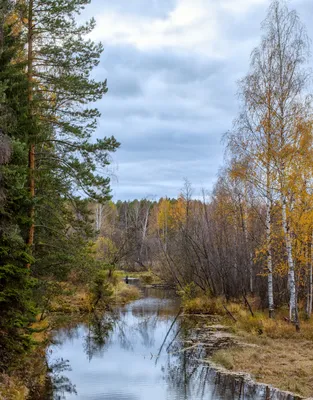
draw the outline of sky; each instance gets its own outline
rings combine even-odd
[[[91,35],[91,39],[103,42],[104,48],[99,67],[95,71],[96,78],[102,80],[107,78],[109,91],[97,105],[102,114],[96,136],[101,137],[114,135],[122,145],[112,158],[112,192],[114,200],[130,200],[138,198],[178,197],[185,179],[190,180],[196,196],[204,189],[210,191],[223,164],[224,148],[222,137],[229,130],[238,112],[237,81],[248,73],[251,50],[258,45],[261,35],[260,26],[271,0],[92,0],[86,11],[88,15],[96,17],[97,27]],[[307,28],[309,35],[313,40],[313,0],[289,0],[290,7],[296,9]]]

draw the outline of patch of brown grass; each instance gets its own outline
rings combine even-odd
[[[211,298],[207,296],[202,296],[187,300],[184,303],[184,309],[187,314],[201,314],[220,315],[224,315],[225,311],[223,307],[223,300],[220,298]]]
[[[0,374],[0,400],[25,400],[27,397],[29,392],[22,382],[15,378],[10,377],[6,375]]]
[[[125,304],[132,301],[139,299],[141,297],[141,293],[139,289],[135,286],[131,285],[127,285],[126,283],[122,282],[120,282],[117,287],[115,291],[115,300],[117,304]]]
[[[233,370],[235,365],[234,364],[234,359],[232,354],[227,350],[220,350],[216,352],[215,352],[213,356],[212,357],[213,362],[224,367],[225,369],[229,370]]]
[[[313,397],[313,320],[301,320],[300,332],[297,332],[293,324],[289,323],[286,319],[288,312],[287,308],[276,310],[275,319],[269,319],[267,313],[258,311],[257,299],[248,299],[254,313],[253,317],[247,307],[241,302],[230,302],[226,304],[223,299],[211,299],[205,296],[185,301],[184,305],[186,313],[201,313],[216,314],[221,316],[220,320],[222,324],[230,326],[236,335],[240,345],[232,348],[216,351],[212,358],[213,361],[229,370],[248,373],[257,381],[272,385],[282,390],[290,391],[304,397]],[[225,305],[231,314],[237,319],[235,323],[222,306]]]
[[[249,346],[219,351],[214,355],[213,360],[228,369],[249,373],[257,381],[272,385],[282,390],[290,391],[302,396],[308,397],[313,395],[313,382],[312,378],[313,370],[313,348],[312,343],[304,340],[282,339],[267,339],[266,344],[261,342],[261,337],[259,344],[255,347]]]
[[[90,300],[86,288],[73,288],[73,290],[67,292],[69,293],[64,293],[54,298],[49,307],[49,311],[53,312],[68,313],[86,312],[90,311]]]

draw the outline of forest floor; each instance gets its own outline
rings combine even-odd
[[[201,332],[200,339],[210,347],[214,337],[218,339],[218,345],[208,356],[208,362],[212,361],[232,373],[245,373],[250,375],[252,380],[272,386],[281,390],[294,393],[304,398],[313,397],[313,321],[302,321],[300,332],[296,332],[294,326],[286,321],[285,315],[288,315],[288,310],[282,309],[276,312],[275,320],[270,320],[264,312],[254,312],[254,317],[244,303],[227,303],[227,309],[231,315],[226,312],[221,299],[210,301],[198,298],[185,303],[185,313],[200,314],[205,317],[212,314],[219,324],[218,334],[213,333],[209,323]],[[250,303],[253,305],[253,298]]]

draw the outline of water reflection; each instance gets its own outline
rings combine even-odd
[[[104,353],[105,348],[110,338],[110,336],[114,328],[116,320],[111,315],[107,315],[103,317],[98,316],[95,314],[90,317],[88,325],[88,334],[85,336],[83,346],[89,362],[92,360],[95,355],[102,357]]]
[[[49,364],[53,372],[52,377],[53,399],[102,400],[200,400],[269,399],[268,394],[246,384],[242,380],[226,378],[215,374],[208,366],[200,362],[208,353],[208,348],[190,339],[194,332],[191,328],[194,323],[181,317],[179,311],[180,305],[174,293],[150,289],[145,291],[144,298],[102,317],[94,316],[87,323],[60,330],[56,336],[56,342],[49,350]],[[63,361],[63,367],[54,360],[69,360],[69,364]]]
[[[76,388],[70,380],[64,373],[67,371],[72,371],[68,360],[58,359],[49,365],[49,369],[51,372],[51,378],[47,384],[47,397],[52,398],[56,400],[61,400],[66,399],[68,394],[77,394]]]

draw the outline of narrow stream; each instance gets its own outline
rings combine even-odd
[[[94,318],[87,323],[78,325],[73,328],[61,329],[55,334],[55,342],[47,351],[49,364],[53,372],[51,378],[53,385],[53,393],[50,398],[55,399],[98,400],[195,400],[266,399],[265,393],[258,389],[244,386],[242,382],[232,379],[221,379],[205,364],[200,361],[205,355],[206,350],[200,346],[183,351],[191,331],[191,322],[178,316],[180,305],[173,292],[157,289],[145,289],[143,298],[100,318]]]

